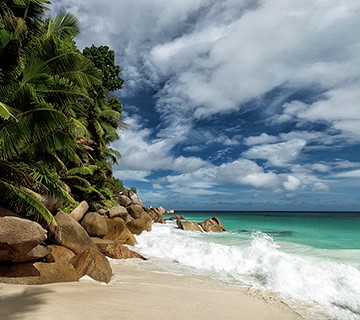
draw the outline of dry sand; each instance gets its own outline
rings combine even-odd
[[[245,289],[216,282],[200,277],[179,276],[154,272],[141,266],[147,262],[138,261],[130,263],[113,263],[114,275],[110,283],[105,285],[84,278],[80,283],[65,283],[36,286],[24,286],[0,284],[0,320],[7,320],[23,319],[28,320],[102,320],[118,319],[180,320],[210,320],[215,319],[238,320],[254,319],[261,320],[279,320],[302,319],[296,313],[276,298],[266,301],[260,297],[254,297],[246,293]]]

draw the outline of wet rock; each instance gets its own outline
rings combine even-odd
[[[212,217],[200,223],[200,225],[204,231],[209,232],[221,232],[226,231],[225,227],[223,225],[220,220],[216,217]]]
[[[172,220],[185,220],[185,217],[182,215],[176,215],[172,216],[169,218],[167,219]]]
[[[177,220],[177,226],[181,229],[187,231],[192,231],[203,232],[203,231],[199,225],[199,224],[195,222],[191,222],[185,221]]]
[[[131,250],[124,245],[120,243],[114,243],[113,241],[109,240],[96,238],[92,238],[93,241],[97,246],[101,253],[105,254],[104,255],[114,259],[123,259],[138,258],[143,260],[147,260],[143,256],[136,252],[132,250]]]
[[[134,245],[136,244],[136,240],[134,236],[129,230],[126,226],[124,221],[120,218],[117,217],[113,219],[107,219],[108,228],[108,232],[105,236],[104,238],[107,239],[124,244]]]
[[[145,230],[147,231],[151,231],[152,227],[152,219],[148,218],[137,218],[139,219],[134,219],[127,223],[126,226],[130,231],[130,232],[134,234],[139,235]]]

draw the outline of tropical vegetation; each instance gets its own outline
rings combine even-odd
[[[123,186],[121,181],[113,177],[112,166],[119,155],[117,151],[109,148],[109,143],[118,138],[118,129],[123,124],[121,118],[122,106],[118,98],[110,94],[123,86],[123,80],[119,78],[120,68],[116,66],[114,52],[105,46],[85,48],[82,53],[77,47],[73,39],[79,34],[79,21],[72,13],[63,13],[52,19],[46,16],[49,2],[45,0],[0,0],[0,205],[36,220],[50,231],[57,225],[50,208],[46,204],[49,199],[62,199],[64,208],[74,207],[78,201],[85,199],[93,206],[110,206],[113,202],[113,194],[122,190]]]

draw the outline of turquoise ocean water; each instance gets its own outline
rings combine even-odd
[[[212,216],[217,216],[228,231],[223,233],[200,233],[179,230],[174,222],[169,221],[164,225],[154,225],[152,232],[142,234],[138,238],[137,250],[149,258],[156,259],[159,268],[164,271],[202,275],[234,285],[244,285],[263,292],[263,294],[275,294],[303,315],[305,319],[360,319],[360,213],[340,212],[242,212],[176,211],[176,214],[183,214],[188,221],[200,222]]]

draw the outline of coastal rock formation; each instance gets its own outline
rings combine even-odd
[[[112,270],[109,262],[103,254],[97,249],[88,249],[77,255],[72,258],[70,262],[74,267],[79,278],[85,275],[87,275],[93,279],[97,281],[108,283],[111,279],[112,275]]]
[[[83,218],[87,211],[88,211],[89,207],[88,203],[86,201],[82,201],[70,214],[70,215],[75,221],[79,221]]]
[[[103,237],[107,234],[108,230],[107,222],[105,216],[103,216],[96,212],[88,212],[84,217],[81,222],[81,224],[89,235],[92,236],[99,237]]]
[[[186,218],[182,215],[176,215],[172,216],[169,218],[167,219],[170,220],[183,220]]]
[[[127,210],[124,206],[120,205],[117,205],[117,206],[110,208],[108,212],[108,217],[111,219],[116,217],[120,217],[123,218],[127,216],[129,214]]]
[[[221,232],[226,231],[225,227],[223,225],[220,220],[216,217],[212,217],[200,223],[200,225],[205,232]]]
[[[24,263],[8,265],[0,265],[0,282],[4,283],[13,284],[38,285],[42,284],[60,282],[67,282],[78,281],[79,278],[76,272],[74,267],[69,263],[52,263],[36,262],[34,263]]]
[[[17,260],[13,260],[13,262],[19,262],[17,263],[23,262],[27,262],[40,260],[46,257],[51,254],[51,249],[43,245],[38,245],[31,250],[25,255],[16,259]]]
[[[125,207],[130,206],[128,205],[132,204],[132,200],[130,198],[123,194],[119,194],[119,195],[114,196],[114,199],[121,205]]]
[[[152,219],[154,222],[159,223],[164,223],[163,215],[162,211],[157,208],[154,208],[150,207],[146,209],[146,211]]]
[[[136,243],[136,239],[126,226],[124,221],[120,218],[117,217],[113,219],[107,219],[108,228],[108,232],[105,236],[104,238],[107,239],[113,240],[114,242],[118,242],[124,244],[135,245]]]
[[[0,217],[0,261],[16,261],[20,260],[24,257],[34,248],[43,242],[47,237],[47,232],[38,224],[32,221],[25,219],[9,216],[4,217]]]
[[[59,226],[59,228],[55,234],[56,243],[64,246],[76,253],[80,253],[90,248],[94,248],[95,246],[92,242],[89,236],[83,227],[68,214],[64,212],[60,211],[54,216]]]
[[[178,227],[183,230],[188,231],[192,231],[203,232],[203,231],[199,225],[199,224],[195,222],[191,222],[178,220],[176,222]]]
[[[128,194],[128,196],[131,200],[133,204],[143,206],[142,201],[138,195],[131,191],[129,191]]]
[[[75,253],[69,249],[63,246],[54,245],[50,245],[47,247],[51,250],[51,254],[48,260],[48,262],[53,262],[65,264],[65,263],[69,263],[69,262],[75,255]]]
[[[152,229],[152,219],[150,218],[137,218],[139,219],[134,219],[127,223],[126,226],[130,231],[130,232],[134,234],[139,235],[145,230],[147,231],[151,231]]]
[[[128,206],[127,209],[128,212],[134,219],[141,218],[141,217],[144,212],[144,210],[142,206],[138,204],[132,204]]]
[[[153,222],[163,223],[164,208],[143,208],[141,199],[135,193],[127,191],[116,196],[119,205],[109,209],[101,208],[96,212],[88,212],[89,206],[87,202],[83,201],[69,214],[59,210],[54,216],[58,225],[53,238],[47,240],[47,232],[37,223],[20,217],[8,210],[0,207],[0,263],[0,278],[0,282],[22,284],[41,284],[57,282],[78,281],[83,275],[87,275],[98,281],[109,283],[112,275],[112,271],[109,263],[105,256],[115,259],[123,259],[136,258],[146,260],[142,255],[128,248],[124,244],[135,245],[136,241],[134,234],[139,235],[144,230],[151,231]],[[56,199],[49,198],[49,208],[56,211],[59,203]],[[185,222],[185,229],[190,230],[191,223]],[[51,244],[46,246],[44,240]],[[199,226],[196,231],[201,231]]]
[[[105,254],[104,255],[114,259],[125,259],[138,258],[143,260],[147,260],[143,256],[136,252],[132,250],[131,250],[124,245],[120,243],[114,243],[113,241],[109,240],[94,238],[92,238],[93,241],[97,246],[101,253]]]

